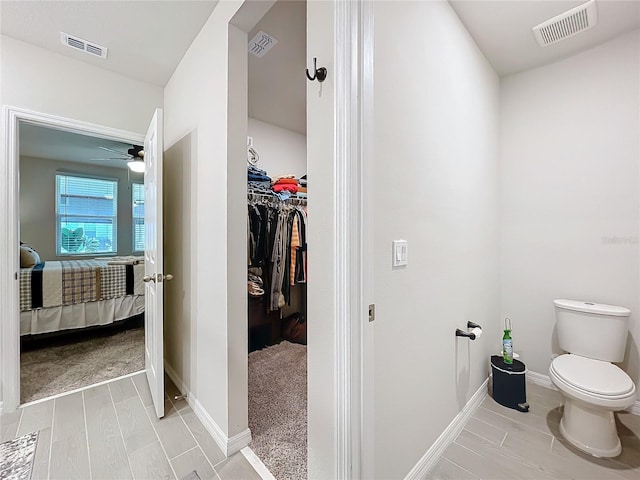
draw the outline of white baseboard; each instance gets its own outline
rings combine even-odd
[[[186,398],[189,405],[207,430],[211,435],[222,452],[228,457],[248,446],[251,441],[251,433],[248,428],[242,432],[229,438],[213,419],[198,400],[187,387],[172,367],[165,361],[164,367],[167,374],[182,394],[186,394]]]
[[[526,373],[526,379],[532,383],[540,386],[554,390],[558,390],[551,380],[548,375],[542,374],[528,370]]]
[[[549,376],[544,374],[536,373],[538,372],[527,371],[526,375],[528,380],[532,383],[554,390],[558,390],[551,380]],[[640,400],[637,400],[633,405],[625,410],[635,415],[640,415]],[[635,387],[638,388],[638,386]]]
[[[188,395],[188,402],[194,412],[214,439],[224,454],[228,457],[239,451],[250,444],[251,440],[251,433],[248,428],[236,435],[228,437],[211,417],[198,400]]]
[[[419,480],[425,478],[428,473],[436,464],[446,449],[455,439],[463,429],[468,420],[479,407],[488,394],[488,383],[489,379],[487,378],[478,389],[435,442],[407,475],[404,480]]]

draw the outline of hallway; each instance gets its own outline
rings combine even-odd
[[[171,400],[179,392],[170,379],[166,378],[165,418],[156,419],[146,379],[142,373],[89,389],[25,407],[14,413],[0,416],[0,443],[36,430],[40,432],[35,457],[32,479],[83,479],[181,479],[195,470],[201,479],[225,480],[238,479],[257,480],[261,478],[240,451],[227,459],[186,402]]]

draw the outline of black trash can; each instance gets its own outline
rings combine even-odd
[[[518,360],[514,359],[512,364],[506,364],[501,356],[496,355],[491,357],[492,378],[492,396],[496,402],[504,406],[523,412],[529,412],[529,406],[526,400],[526,386],[525,379],[526,367],[524,363]]]

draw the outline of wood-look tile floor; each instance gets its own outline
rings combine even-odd
[[[202,480],[261,480],[260,476],[240,452],[227,459],[185,401],[172,401],[179,390],[166,378],[165,418],[156,419],[146,378],[141,374],[68,395],[21,408],[14,413],[0,415],[0,443],[36,430],[40,431],[35,457],[32,480],[49,479],[118,480],[181,479],[195,469]]]
[[[522,413],[502,406],[488,396],[453,443],[446,450],[427,478],[431,480],[477,480],[558,479],[595,480],[640,479],[640,417],[626,412],[617,413],[618,433],[622,439],[623,453],[614,459],[598,459],[579,452],[562,439],[558,428],[562,413],[562,398],[559,392],[527,382],[527,400],[530,405],[530,412]]]

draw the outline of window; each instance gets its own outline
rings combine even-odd
[[[56,254],[61,255],[80,255],[106,253],[115,253],[117,249],[116,235],[117,215],[117,180],[110,180],[57,174],[56,179]]]
[[[144,184],[136,183],[132,183],[132,206],[133,228],[133,251],[144,251]]]

